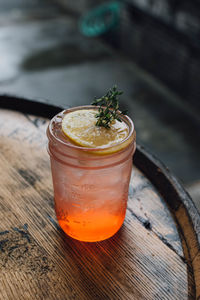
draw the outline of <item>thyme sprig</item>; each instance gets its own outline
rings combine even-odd
[[[106,128],[109,129],[111,124],[114,120],[117,120],[121,122],[120,116],[125,114],[128,112],[126,111],[119,112],[119,99],[118,97],[123,94],[123,92],[117,90],[117,86],[116,85],[108,91],[105,95],[98,99],[95,98],[94,101],[90,104],[97,106],[99,106],[98,112],[96,115],[97,120],[96,125],[97,126],[101,126]]]

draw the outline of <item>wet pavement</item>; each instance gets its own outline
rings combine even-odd
[[[182,106],[182,100],[148,74],[136,66],[132,60],[113,50],[101,40],[86,38],[80,34],[77,16],[63,9],[52,0],[41,1],[37,0],[13,0],[9,2],[3,0],[0,5],[0,90],[1,94],[6,93],[26,97],[43,99],[53,104],[69,106],[88,104],[92,101],[94,96],[100,96],[115,83],[125,92],[122,98],[122,109],[128,109],[130,115],[135,121],[138,142],[143,145],[163,161],[176,176],[187,186],[191,186],[200,180],[200,161],[199,157],[200,149],[200,120],[197,113],[189,106]],[[199,194],[195,192],[195,199],[200,198]]]

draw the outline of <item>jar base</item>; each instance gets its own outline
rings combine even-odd
[[[124,217],[123,219],[120,223],[120,225],[118,222],[118,226],[113,227],[112,229],[106,230],[106,227],[104,231],[96,233],[95,235],[95,232],[90,233],[88,232],[72,232],[72,231],[69,227],[69,225],[65,224],[66,223],[59,220],[59,224],[62,229],[67,235],[76,240],[83,242],[99,242],[107,239],[110,238],[117,233],[123,224],[124,220]]]

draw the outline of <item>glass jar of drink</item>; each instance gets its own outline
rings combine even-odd
[[[108,147],[100,147],[92,148],[79,146],[72,142],[62,131],[62,121],[65,115],[71,112],[78,110],[90,109],[93,110],[98,108],[93,106],[82,106],[65,110],[54,117],[51,121],[47,130],[48,142],[48,150],[50,157],[54,192],[55,210],[58,221],[61,227],[66,234],[78,240],[90,242],[100,241],[108,238],[115,234],[120,228],[124,220],[126,211],[129,185],[132,167],[132,158],[136,148],[135,132],[133,123],[129,117],[121,115],[121,121],[125,123],[128,129],[128,135],[122,142]]]

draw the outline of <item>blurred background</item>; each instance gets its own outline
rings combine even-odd
[[[65,107],[88,104],[93,100],[94,96],[102,96],[111,87],[115,84],[124,92],[122,99],[122,109],[128,109],[130,117],[134,120],[137,133],[137,141],[162,161],[178,177],[192,197],[200,211],[200,73],[200,0],[126,0],[122,1],[82,0],[0,0],[0,94],[8,94],[43,100],[56,105],[61,105]]]

